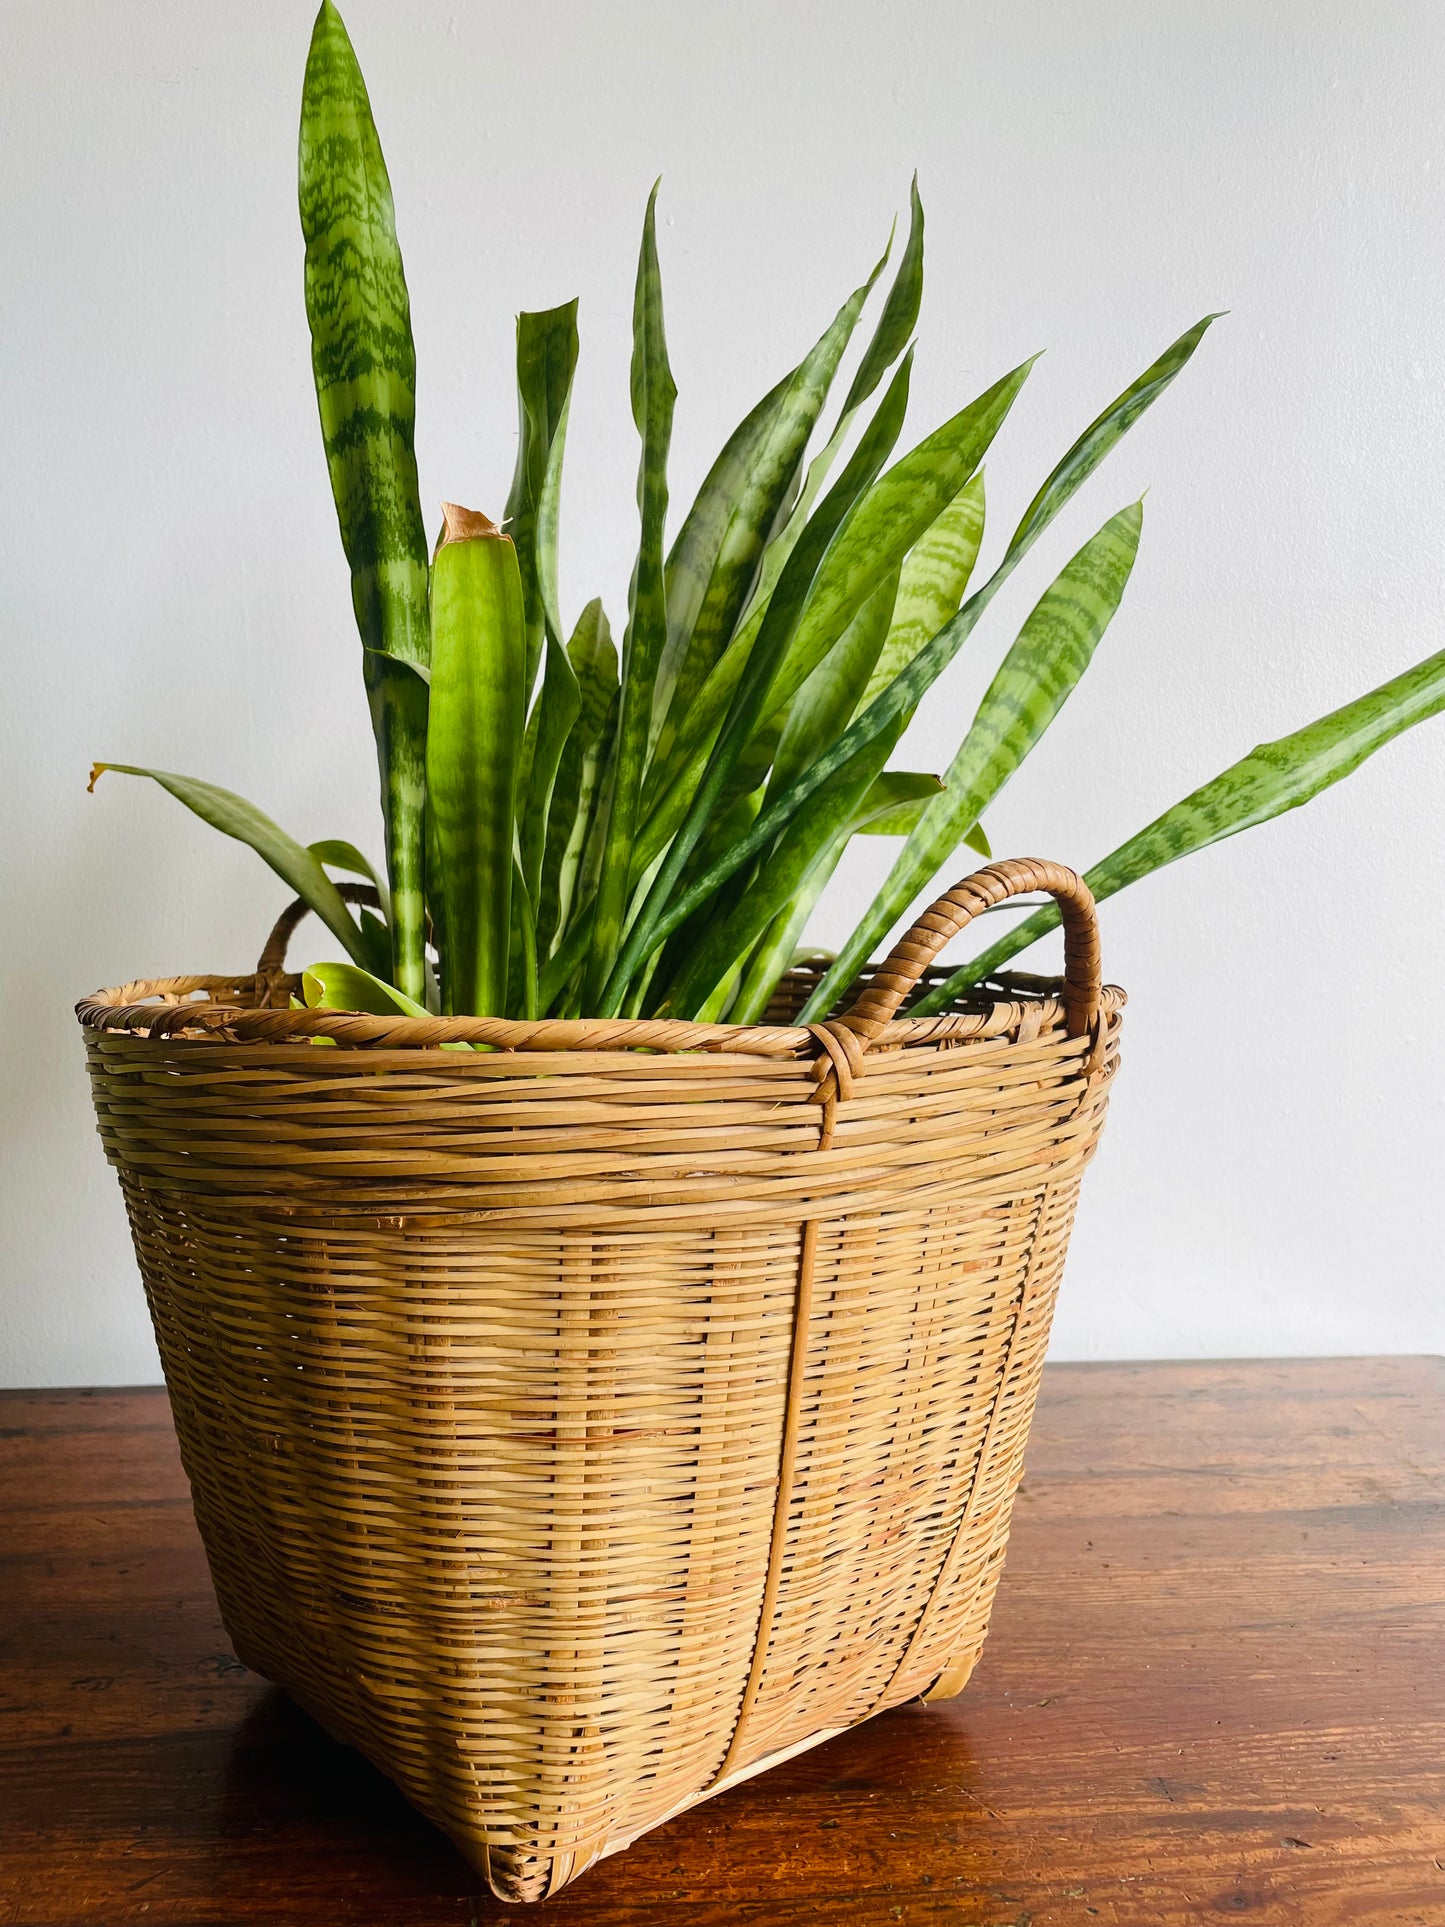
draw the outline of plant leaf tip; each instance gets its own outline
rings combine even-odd
[[[96,762],[92,764],[86,792],[93,794],[98,777],[112,766],[101,762]]]

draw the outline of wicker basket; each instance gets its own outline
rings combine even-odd
[[[983,1643],[1080,1176],[1098,1141],[1116,1055],[1122,993],[1101,988],[1092,898],[1071,870],[1022,861],[982,869],[925,915],[842,1017],[816,1027],[386,1018],[288,1009],[279,943],[256,976],[134,983],[81,1004],[100,1131],[122,1185],[219,1604],[238,1655],[389,1774],[510,1900],[538,1900],[693,1803],[904,1699],[957,1693]],[[939,1018],[897,1016],[945,942],[982,908],[1037,888],[1059,899],[1066,933],[1065,979],[1011,981]]]

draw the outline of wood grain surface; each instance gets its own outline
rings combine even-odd
[[[1414,1359],[1049,1367],[991,1637],[971,1686],[956,1702],[894,1711],[658,1830],[535,1913],[542,1927],[772,1927],[950,1922],[956,1927],[1164,1927],[1236,1917],[1294,1927],[1445,1923],[1445,1360]],[[359,1757],[339,1747],[231,1657],[217,1617],[162,1391],[0,1393],[0,1922],[6,1927],[280,1927],[478,1927],[520,1916],[486,1897],[461,1858]]]

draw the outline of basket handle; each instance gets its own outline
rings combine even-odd
[[[1094,898],[1086,883],[1070,868],[1041,859],[1011,859],[989,864],[953,887],[914,923],[839,1021],[867,1043],[875,1040],[898,1012],[904,1000],[943,948],[980,912],[1017,895],[1042,891],[1054,896],[1061,913],[1065,940],[1064,1001],[1069,1034],[1080,1036],[1092,1035],[1101,1003],[1101,958]]]
[[[268,1005],[275,990],[287,975],[286,958],[289,940],[311,909],[303,899],[297,898],[283,910],[269,934],[256,967],[258,996]],[[335,886],[344,901],[380,910],[382,901],[374,885],[342,881]]]

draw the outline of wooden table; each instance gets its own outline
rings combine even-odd
[[[1445,1360],[1318,1361],[1050,1367],[991,1637],[971,1687],[957,1702],[900,1709],[692,1812],[600,1866],[535,1916],[542,1927],[757,1927],[948,1922],[959,1927],[1164,1927],[1230,1917],[1322,1927],[1348,1922],[1445,1924]],[[473,1927],[520,1917],[486,1897],[458,1854],[356,1755],[339,1747],[229,1654],[206,1577],[163,1392],[144,1390],[0,1394],[0,1922],[6,1927],[217,1927],[226,1922],[350,1927]]]

